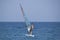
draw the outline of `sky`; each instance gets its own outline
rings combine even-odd
[[[20,2],[24,10],[24,12],[27,16],[30,21],[35,22],[60,22],[60,0],[0,0],[0,22],[20,22],[24,21],[24,20],[21,10],[19,3],[20,5]]]

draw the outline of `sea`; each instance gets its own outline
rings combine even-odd
[[[25,22],[0,22],[0,40],[60,40],[60,22],[30,22],[34,24],[34,28],[32,33],[34,33],[32,34],[36,36],[32,37],[31,37],[24,35],[28,33],[27,30],[27,28]]]

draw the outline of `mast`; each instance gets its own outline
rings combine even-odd
[[[23,10],[21,3],[20,5],[22,14],[25,20],[26,26],[29,27],[31,26],[31,24],[28,19],[26,15]]]

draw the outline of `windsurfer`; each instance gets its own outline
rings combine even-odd
[[[33,23],[30,28],[29,26],[28,29],[28,34],[32,35],[32,31],[34,27]]]

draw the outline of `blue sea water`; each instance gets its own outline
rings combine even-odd
[[[0,22],[0,40],[60,40],[60,22],[31,22],[34,24],[34,28],[33,33],[35,36],[36,37],[28,37],[24,35],[28,33],[27,32],[26,26],[24,22]]]

